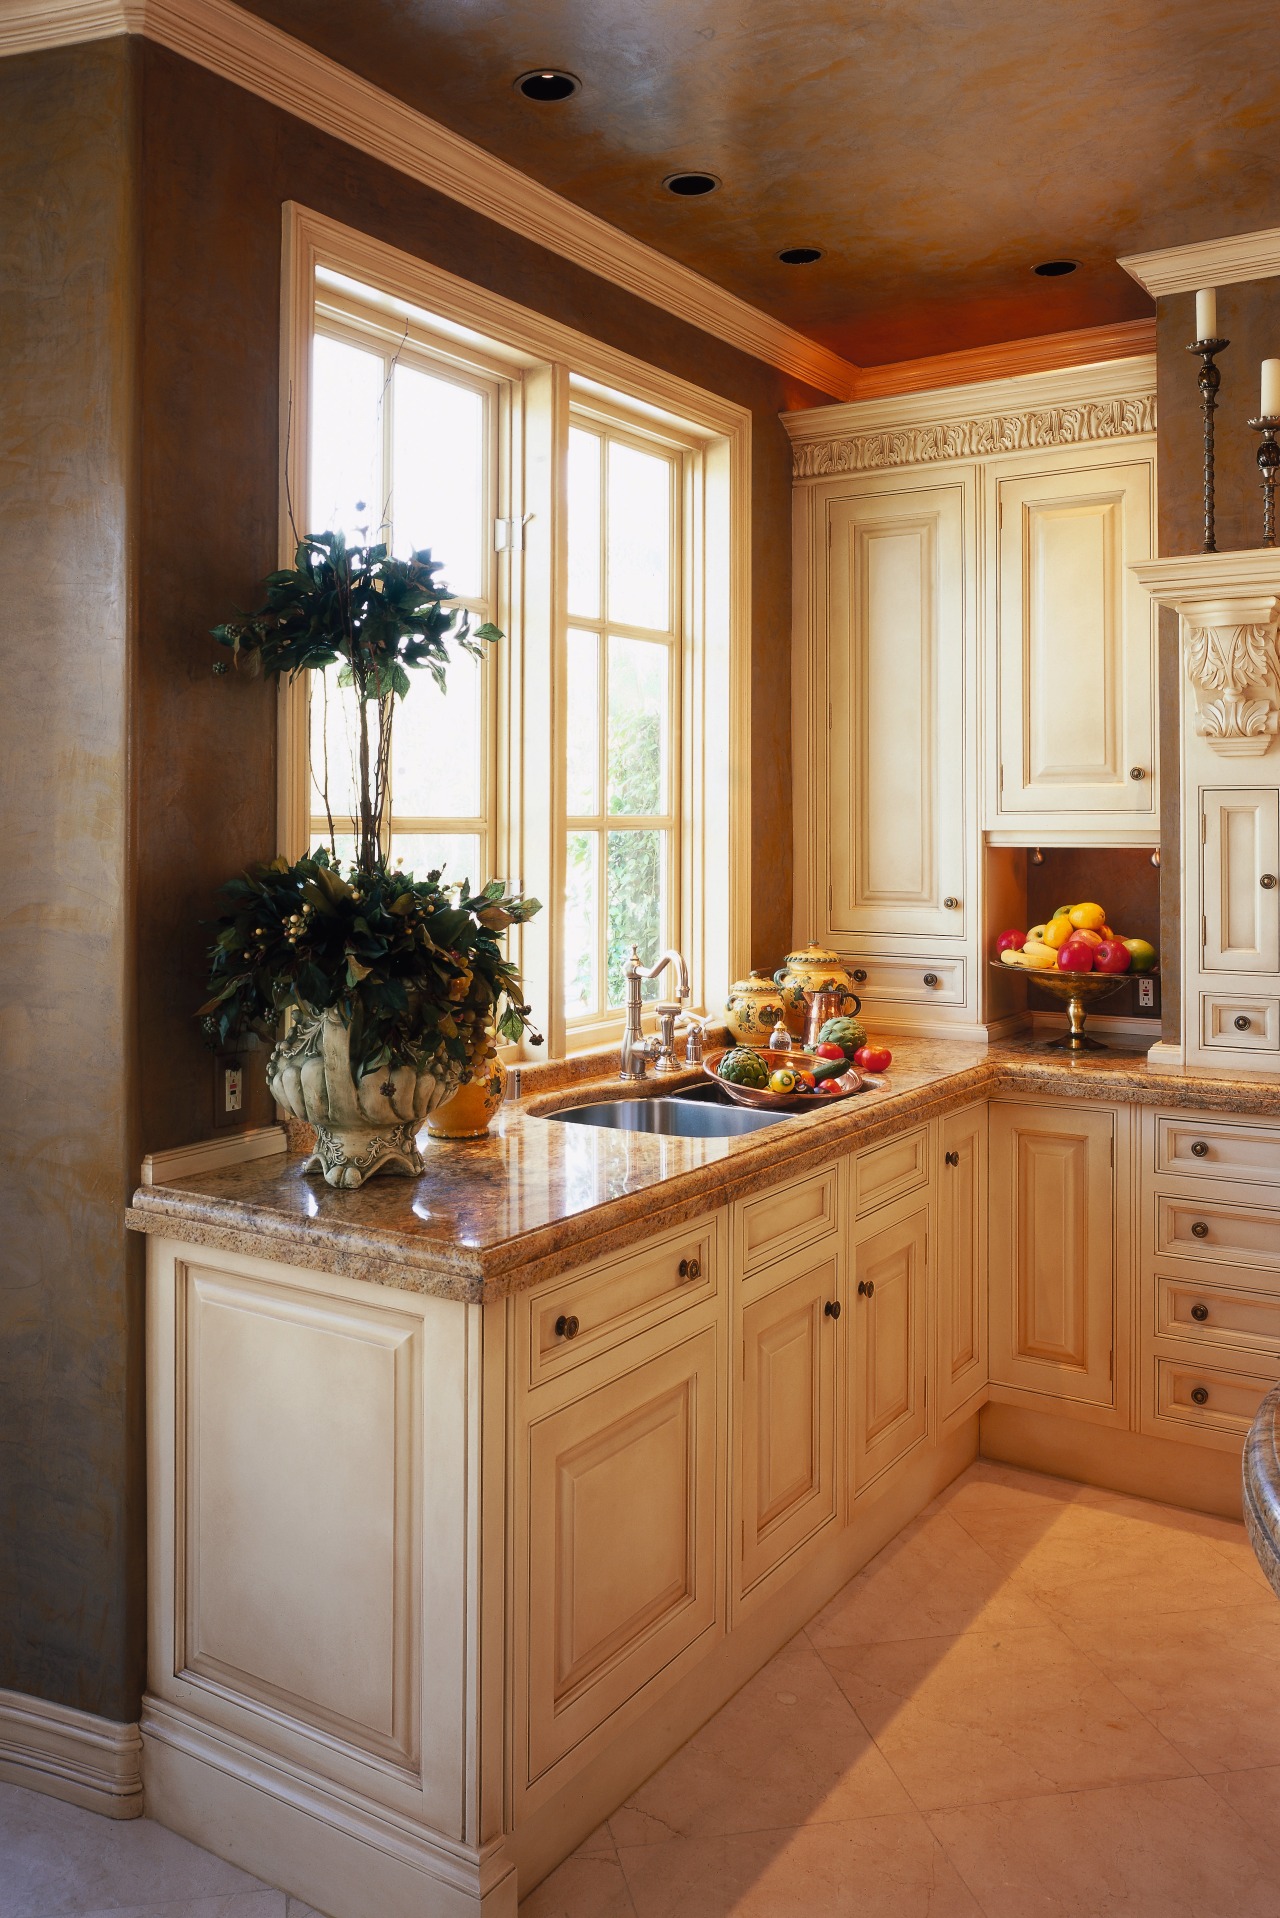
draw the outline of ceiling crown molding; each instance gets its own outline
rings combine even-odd
[[[825,392],[848,398],[855,391],[859,369],[833,352],[568,200],[228,0],[0,0],[0,56],[138,32],[258,97],[736,348]]]
[[[1119,258],[1118,264],[1154,297],[1214,287],[1280,275],[1280,227]]]

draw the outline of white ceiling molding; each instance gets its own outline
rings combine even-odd
[[[1118,264],[1154,297],[1254,280],[1280,275],[1280,227],[1119,258]]]
[[[228,0],[0,0],[0,56],[137,31],[274,105],[728,344],[823,391],[848,398],[857,389],[858,369],[852,363],[578,206]]]

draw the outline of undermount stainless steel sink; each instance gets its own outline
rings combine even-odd
[[[554,1121],[687,1138],[714,1138],[738,1136],[779,1122],[792,1115],[737,1106],[715,1086],[709,1083],[651,1097],[613,1099],[569,1108],[542,1116]]]

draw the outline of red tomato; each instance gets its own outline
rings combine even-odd
[[[840,1093],[843,1089],[838,1079],[830,1078],[818,1085],[816,1089],[820,1095],[827,1095]]]
[[[1112,973],[1122,973],[1129,970],[1132,960],[1132,956],[1126,944],[1121,940],[1113,938],[1103,940],[1093,951],[1093,960],[1095,969],[1101,972]]]
[[[817,1045],[814,1050],[816,1057],[827,1059],[842,1059],[846,1056],[843,1047],[832,1042],[825,1042]]]
[[[863,1071],[879,1074],[887,1071],[892,1059],[891,1051],[887,1047],[869,1044],[858,1049],[854,1055],[854,1064]]]
[[[1095,950],[1088,942],[1068,939],[1058,951],[1058,969],[1065,972],[1086,973],[1093,970],[1095,961]]]
[[[1008,949],[1021,950],[1025,943],[1026,936],[1024,932],[1016,929],[1007,929],[999,935],[996,942],[996,951],[998,955]]]

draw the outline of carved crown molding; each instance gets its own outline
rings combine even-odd
[[[814,478],[920,464],[984,457],[1135,436],[1155,430],[1155,393],[1024,408],[947,421],[922,423],[798,443],[794,450],[794,473],[796,478]]]

